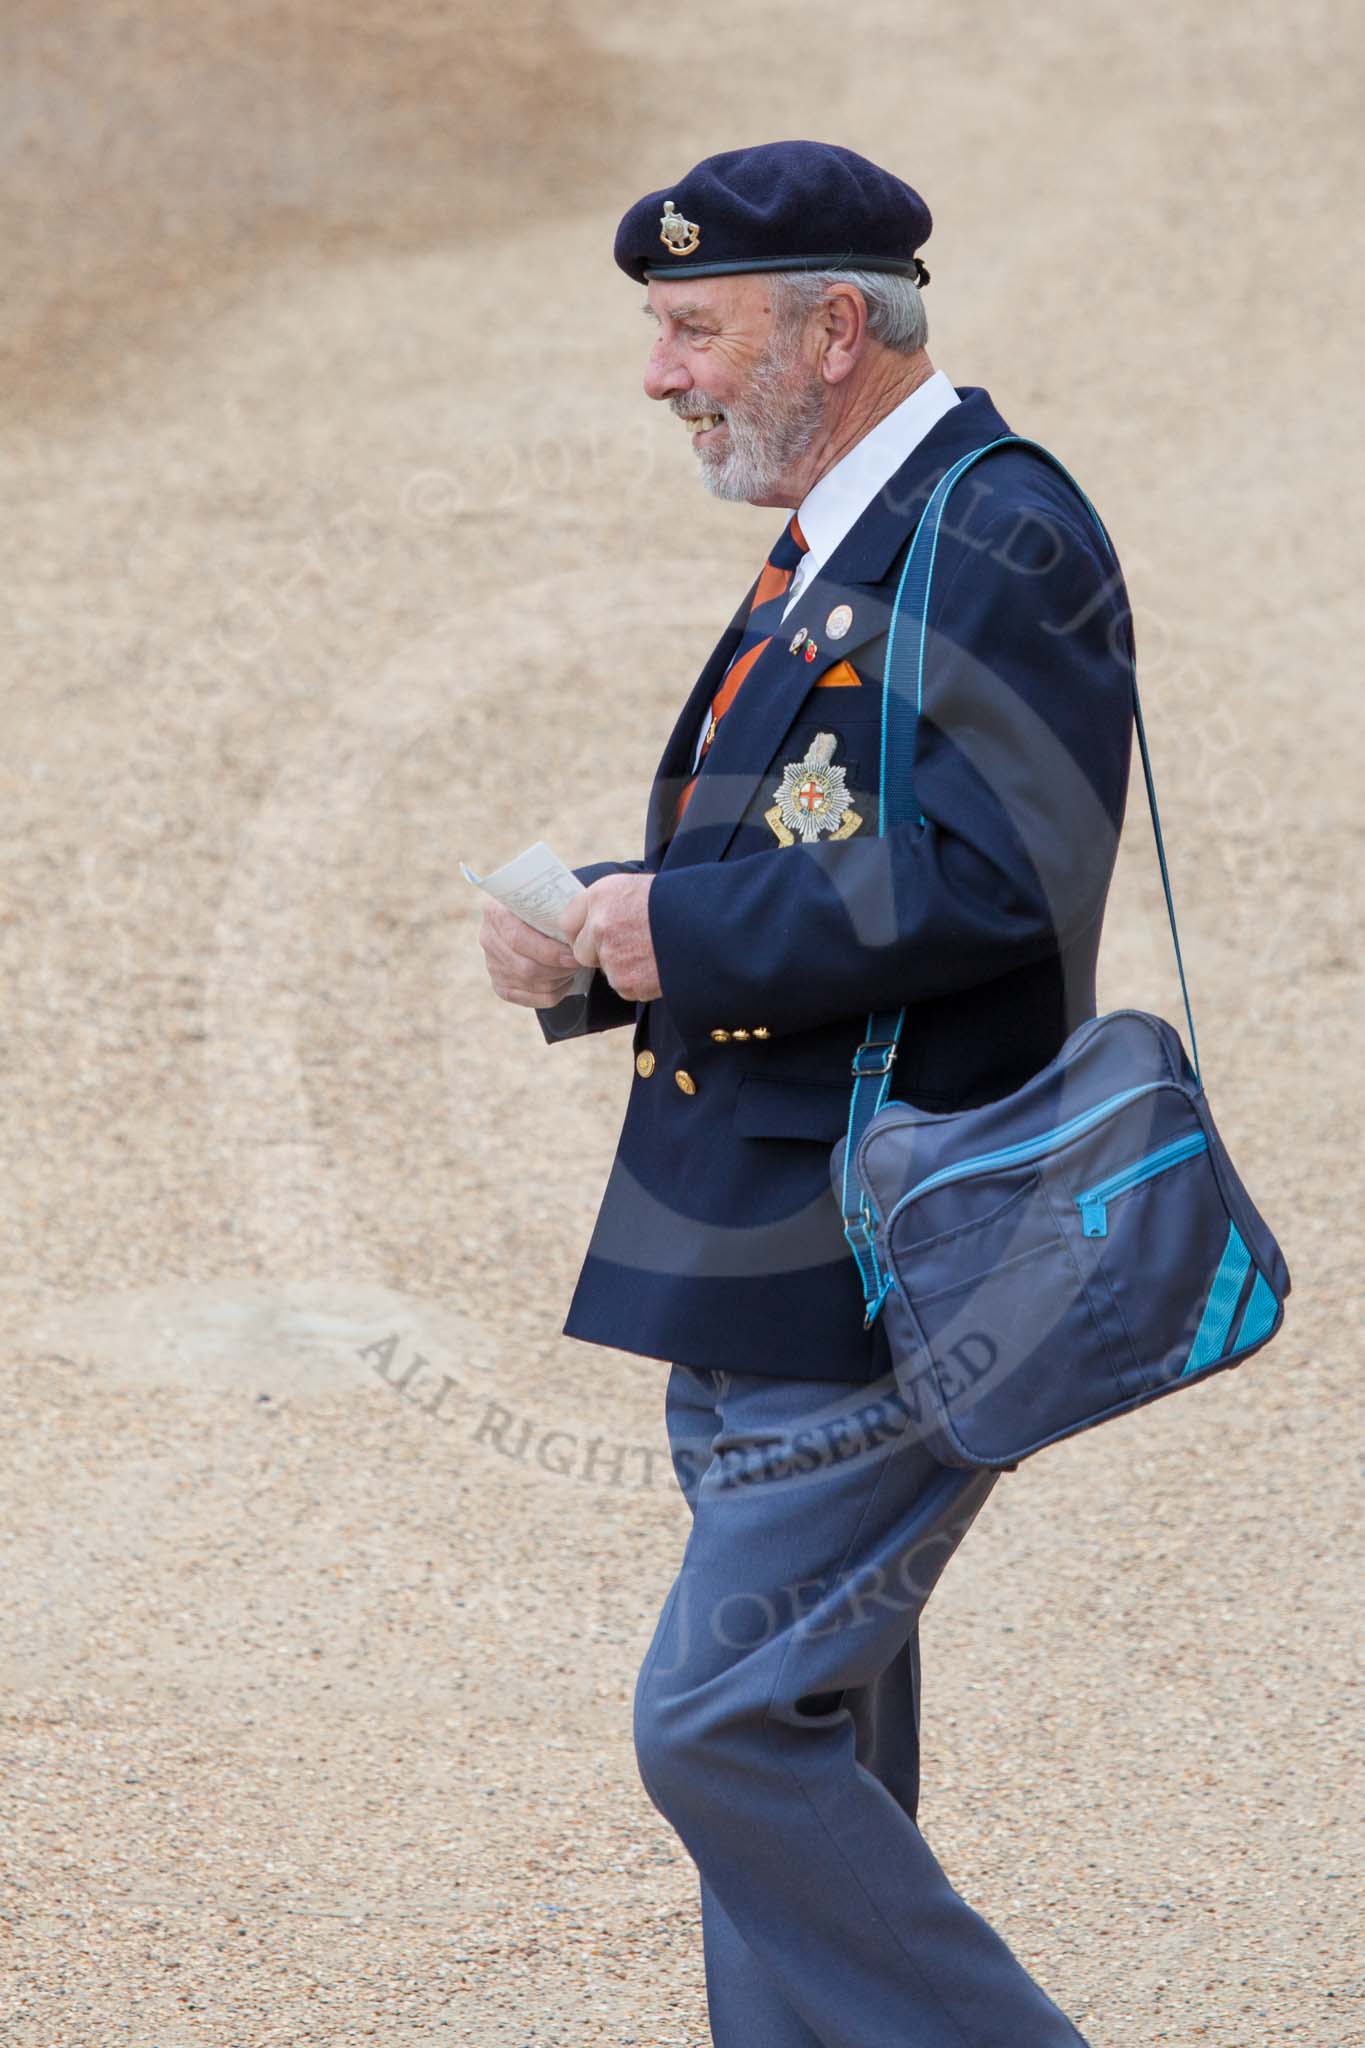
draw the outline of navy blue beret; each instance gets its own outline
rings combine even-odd
[[[670,277],[696,277],[748,271],[856,268],[903,273],[927,284],[929,274],[914,252],[930,235],[933,220],[924,201],[908,184],[851,150],[827,143],[793,140],[722,152],[704,159],[673,184],[638,200],[622,217],[615,240],[614,259],[637,282]]]

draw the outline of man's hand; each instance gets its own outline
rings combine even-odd
[[[574,959],[582,965],[599,968],[617,994],[627,1001],[651,1001],[662,994],[647,914],[647,901],[653,874],[604,875],[566,905],[558,921],[572,945]]]
[[[484,908],[480,937],[493,989],[501,999],[528,1007],[551,1008],[569,994],[578,964],[568,946],[540,933],[500,902],[490,901]]]

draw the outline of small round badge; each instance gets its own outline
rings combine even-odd
[[[807,640],[804,651],[804,657],[807,662],[813,662],[816,658],[818,654],[818,645],[812,640]]]
[[[852,608],[846,604],[840,604],[831,610],[825,622],[825,629],[829,638],[837,640],[845,636],[851,628],[853,617]]]
[[[808,630],[803,626],[794,635],[789,644],[789,652],[793,654],[797,653],[805,642],[808,636]]]

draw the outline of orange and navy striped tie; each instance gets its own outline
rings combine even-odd
[[[796,568],[808,546],[794,513],[771,550],[757,583],[739,644],[712,701],[711,716],[696,769],[680,793],[674,817],[674,831],[680,823],[692,794],[705,756],[714,740],[719,723],[780,624],[783,608]]]

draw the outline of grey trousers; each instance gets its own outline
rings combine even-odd
[[[954,1889],[919,1830],[919,1614],[940,1574],[1000,1474],[941,1467],[919,1446],[890,1378],[868,1387],[671,1366],[665,1411],[675,1474],[693,1512],[687,1545],[636,1681],[633,1730],[641,1781],[698,1866],[709,2023],[716,2048],[1086,2048],[1082,2037],[983,1918]]]

